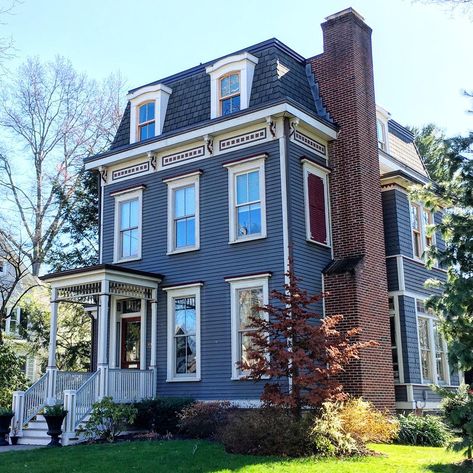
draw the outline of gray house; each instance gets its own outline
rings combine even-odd
[[[341,377],[348,392],[361,395],[383,408],[406,410],[437,405],[429,386],[433,383],[457,386],[459,379],[448,367],[445,345],[436,331],[435,315],[426,311],[423,302],[430,294],[422,284],[433,273],[424,267],[423,252],[433,242],[425,230],[434,217],[408,198],[409,185],[429,179],[412,142],[412,135],[380,108],[376,109],[371,52],[371,31],[358,13],[348,8],[323,22],[324,52],[307,60],[275,38],[130,91],[122,121],[110,151],[86,160],[86,168],[100,175],[100,265],[43,276],[52,286],[52,330],[47,374],[25,393],[17,393],[14,402],[17,421],[31,427],[22,433],[25,444],[32,430],[42,431],[34,416],[45,403],[64,402],[67,411],[65,442],[70,440],[96,400],[108,394],[121,403],[153,396],[188,396],[203,400],[230,400],[241,405],[257,405],[262,384],[244,380],[237,363],[245,357],[250,343],[248,317],[256,303],[269,303],[271,289],[282,289],[289,258],[308,291],[330,293],[318,310],[326,314],[343,313],[345,328],[362,327],[361,340],[377,340],[380,346],[367,352]],[[93,373],[59,373],[55,361],[55,330],[58,304],[63,301],[83,303],[94,319]],[[443,269],[434,269],[435,276],[444,277]]]

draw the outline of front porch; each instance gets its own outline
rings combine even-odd
[[[13,405],[14,417],[11,424],[17,428],[20,438],[24,433],[24,429],[46,405],[63,404],[68,413],[63,426],[63,443],[67,444],[75,435],[76,430],[90,412],[94,403],[106,396],[111,396],[115,402],[131,402],[154,397],[156,393],[157,291],[161,277],[155,274],[109,265],[99,265],[92,267],[47,275],[43,279],[51,284],[51,328],[47,368],[45,374],[25,392],[20,391],[14,392]],[[58,318],[58,308],[61,303],[81,304],[93,319],[94,331],[93,342],[94,364],[92,372],[70,372],[58,371],[56,364],[56,338]]]

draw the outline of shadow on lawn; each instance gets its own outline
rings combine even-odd
[[[473,473],[473,462],[466,462],[466,461],[459,464],[435,464],[427,466],[426,469],[434,473]]]

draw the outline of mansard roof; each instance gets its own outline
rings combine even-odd
[[[326,109],[320,96],[317,81],[307,60],[278,40],[274,38],[192,68],[143,86],[130,90],[131,93],[143,87],[159,84],[166,85],[172,89],[172,93],[169,99],[162,135],[205,123],[210,121],[210,77],[206,72],[206,67],[215,63],[221,59],[247,51],[259,59],[255,69],[249,107],[246,111],[275,103],[287,99],[298,104],[303,109],[333,125],[333,121]],[[110,149],[115,150],[127,147],[130,143],[130,103],[128,103],[116,135]],[[231,115],[237,116],[242,111]]]

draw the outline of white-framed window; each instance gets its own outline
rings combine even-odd
[[[266,238],[266,207],[265,184],[265,156],[257,156],[252,158],[223,165],[228,169],[229,214],[229,242],[233,243],[262,238]]]
[[[182,381],[200,381],[200,368],[201,364],[200,345],[200,293],[201,283],[164,289],[167,293],[167,382]]]
[[[302,160],[303,166],[304,196],[304,201],[306,228],[306,239],[309,241],[329,246],[331,245],[330,210],[328,175],[328,171],[312,162],[307,159]]]
[[[410,205],[412,240],[413,250],[413,257],[420,260],[424,258],[425,251],[433,244],[435,244],[435,234],[430,234],[429,229],[434,223],[434,217],[432,212],[421,205],[417,203],[411,202]]]
[[[218,61],[214,64],[206,68],[206,72],[210,75],[211,81],[211,118],[227,115],[234,112],[248,108],[249,104],[255,67],[258,62],[258,58],[246,52],[240,54],[224,58]]]
[[[156,101],[150,101],[143,104],[138,107],[138,140],[141,141],[151,138],[155,136],[155,111]]]
[[[384,151],[387,151],[387,141],[386,126],[384,122],[378,118],[376,121],[377,130],[377,134],[378,148]]]
[[[199,182],[201,171],[176,178],[172,178],[164,181],[168,186],[168,254],[197,250],[200,246],[200,211]]]
[[[13,313],[9,317],[5,319],[5,333],[9,335],[19,335],[20,331],[22,312],[20,307],[16,307]]]
[[[422,384],[450,385],[450,373],[448,361],[448,353],[446,343],[439,331],[437,318],[434,312],[430,309],[426,309],[424,301],[416,298],[417,328],[418,326],[419,348]]]
[[[400,367],[398,342],[396,323],[396,309],[394,299],[394,297],[389,297],[388,299],[390,320],[390,328],[391,346],[394,378],[395,383],[400,381]]]
[[[270,274],[267,273],[258,275],[236,278],[227,278],[226,281],[230,284],[231,296],[231,321],[232,343],[232,379],[237,380],[246,375],[239,367],[239,363],[247,360],[247,354],[252,344],[250,333],[255,330],[251,325],[250,317],[258,314],[257,308],[268,304],[269,298],[269,286],[268,281]],[[260,317],[267,317],[267,312],[259,312]]]
[[[114,248],[114,262],[121,262],[141,259],[142,216],[142,186],[140,188],[121,192],[117,192],[112,194],[115,198],[115,225]]]
[[[162,84],[155,84],[139,88],[129,93],[127,97],[130,103],[130,143],[139,142],[160,135],[163,130],[166,113],[170,95],[172,94],[172,89]]]

